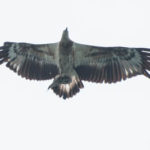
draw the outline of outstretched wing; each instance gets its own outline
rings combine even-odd
[[[58,69],[56,61],[56,51],[57,43],[55,44],[43,44],[39,45],[24,43],[5,42],[3,47],[0,47],[0,64],[7,62],[6,66],[8,67],[15,72],[16,72],[23,77],[24,77],[27,79],[43,80],[50,79],[56,75],[57,73],[58,75]]]
[[[150,49],[142,48],[136,48],[116,47],[101,47],[91,46],[74,43],[74,68],[75,66],[77,72],[81,79],[94,82],[100,82],[111,83],[119,81],[141,74],[143,74],[150,78],[150,74],[146,71],[150,71]]]

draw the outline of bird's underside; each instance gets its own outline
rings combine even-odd
[[[33,44],[25,43],[5,42],[4,44],[0,49],[0,64],[5,63],[6,61],[6,66],[18,74],[27,79],[34,80],[46,80],[54,78],[53,83],[49,86],[56,94],[65,99],[73,96],[80,91],[83,86],[82,80],[100,83],[115,83],[118,81],[125,80],[134,76],[139,75],[144,75],[150,78],[150,75],[148,71],[150,71],[150,49],[144,48],[138,48],[116,47],[100,47],[80,44],[72,41],[68,35],[68,31],[67,29],[63,31],[61,40],[57,43],[47,44]]]

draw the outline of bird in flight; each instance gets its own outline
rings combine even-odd
[[[115,83],[118,81],[125,80],[134,76],[139,75],[144,75],[150,79],[150,75],[148,71],[150,71],[150,49],[146,48],[139,48],[117,47],[101,47],[89,45],[80,44],[73,41],[69,38],[67,27],[63,32],[60,42],[47,44],[31,44],[27,43],[5,42],[4,44],[0,49],[0,64],[5,63],[6,61],[6,66],[21,76],[31,80],[48,80],[54,78],[53,83],[47,88],[53,90],[56,94],[65,99],[73,96],[80,91],[83,86],[82,80],[100,83]]]

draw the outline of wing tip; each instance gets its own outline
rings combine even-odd
[[[150,75],[148,71],[150,71],[150,49],[141,49],[140,52],[142,59],[143,73],[146,77],[150,78]]]
[[[0,54],[0,64],[1,64],[7,61],[8,57],[9,48],[8,50],[6,46],[2,46],[1,48],[0,46],[0,51],[1,49]]]

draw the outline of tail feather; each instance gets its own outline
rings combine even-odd
[[[80,91],[80,89],[84,87],[82,82],[78,77],[73,76],[69,78],[72,80],[71,81],[67,83],[60,82],[60,77],[59,77],[55,80],[54,81],[49,87],[50,88],[54,91],[54,93],[60,97],[64,97],[62,98],[65,99],[71,97],[76,94]]]

